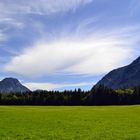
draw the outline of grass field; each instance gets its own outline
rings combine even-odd
[[[117,106],[107,107],[108,106],[102,107],[85,107],[76,106],[70,107],[55,107],[49,106],[45,107],[34,106],[36,107],[30,106],[0,106],[0,140],[140,140],[140,106],[121,106],[115,107]]]

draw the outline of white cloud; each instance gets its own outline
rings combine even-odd
[[[73,83],[75,84],[67,83],[61,84],[47,83],[25,83],[23,84],[29,88],[29,89],[34,90],[40,89],[47,90],[58,90],[64,88],[72,88],[72,89],[76,87],[77,89],[77,87],[90,86],[88,85],[92,86],[94,83]]]
[[[5,8],[7,10],[0,10],[2,13],[7,15],[8,14],[41,14],[39,15],[46,14],[50,14],[59,12],[63,12],[71,10],[74,10],[80,6],[83,5],[87,4],[93,1],[94,0],[27,0],[29,1],[22,0],[18,1],[20,0],[4,0],[0,2],[0,8],[3,9]]]
[[[69,39],[64,37],[53,42],[48,43],[44,42],[36,42],[33,46],[29,48],[24,50],[23,53],[17,56],[13,57],[11,61],[4,67],[6,71],[12,72],[29,77],[33,77],[40,76],[58,74],[83,74],[96,75],[100,74],[105,73],[115,68],[126,64],[126,60],[131,57],[135,50],[133,46],[135,45],[136,41],[135,37],[133,37],[132,29],[121,29],[119,31],[114,33],[111,30],[111,33],[107,32],[100,32],[101,36],[97,33],[91,35],[82,40],[70,37]],[[130,36],[129,30],[131,31],[132,36]]]

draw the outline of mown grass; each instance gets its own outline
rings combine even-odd
[[[0,140],[140,140],[140,106],[114,106],[110,107],[108,106],[100,107],[102,106],[96,107],[92,107],[83,106],[85,107],[77,106],[70,106],[66,107],[62,106],[41,106],[43,107],[37,106],[0,106]]]

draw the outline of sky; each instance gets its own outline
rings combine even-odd
[[[0,0],[0,75],[0,79],[7,77],[14,77],[19,79],[22,83],[32,90],[40,89],[49,90],[60,90],[80,88],[84,90],[90,90],[94,84],[110,71],[119,67],[121,67],[130,63],[140,55],[140,0]]]

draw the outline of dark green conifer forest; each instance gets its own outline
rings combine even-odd
[[[137,86],[133,88],[129,89],[121,89],[115,90],[108,88],[103,85],[99,85],[99,86],[95,88],[96,87],[93,88],[89,91],[82,91],[81,89],[73,90],[75,91],[69,90],[61,91],[46,91],[40,90],[32,92],[22,93],[0,93],[0,104],[3,105],[127,105],[140,104],[140,86]]]

